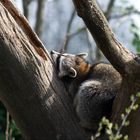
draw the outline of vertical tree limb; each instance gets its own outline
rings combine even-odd
[[[63,45],[60,51],[61,52],[66,52],[67,50],[68,43],[70,39],[70,32],[72,25],[75,15],[76,12],[74,8],[71,14],[70,19],[69,19],[66,31],[66,35],[64,40]]]
[[[43,30],[43,22],[45,18],[44,15],[44,8],[46,0],[37,0],[37,6],[36,19],[35,27],[35,31],[40,38],[41,38]]]
[[[26,18],[29,19],[29,5],[32,0],[22,0],[23,8],[23,13]]]

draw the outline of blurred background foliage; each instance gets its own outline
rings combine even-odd
[[[57,51],[62,51],[71,53],[88,52],[89,56],[89,60],[90,62],[102,60],[107,61],[97,47],[95,43],[87,29],[84,24],[82,20],[77,16],[71,0],[15,0],[16,5],[23,13],[36,33],[37,33],[39,37],[43,42],[49,51],[53,49]],[[103,0],[96,0],[103,11],[113,31],[120,42],[131,51],[135,53],[140,53],[140,11],[139,4],[140,6],[140,1],[134,0],[106,0],[106,2]],[[23,139],[19,130],[12,119],[2,103],[0,103],[0,140],[23,140]]]

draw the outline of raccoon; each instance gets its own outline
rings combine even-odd
[[[64,53],[60,53],[55,51],[51,51],[51,55],[54,62],[56,66],[58,75],[63,81],[65,83],[66,87],[69,92],[71,97],[73,98],[73,102],[76,113],[80,121],[81,126],[86,129],[93,130],[91,131],[96,132],[98,125],[100,121],[103,116],[110,118],[112,107],[113,102],[116,95],[119,91],[121,84],[121,77],[119,73],[114,69],[112,65],[104,63],[98,63],[91,65],[87,60],[86,62],[87,53],[73,54]]]

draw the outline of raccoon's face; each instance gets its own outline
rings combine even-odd
[[[56,66],[58,72],[58,76],[61,78],[66,77],[64,76],[68,76],[74,78],[75,78],[80,70],[81,65],[80,67],[80,65],[83,63],[85,63],[85,58],[87,55],[87,53],[81,53],[76,55],[72,54],[63,53],[63,54],[60,53],[55,51],[51,51],[51,55],[54,62]]]

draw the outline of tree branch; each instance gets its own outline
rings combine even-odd
[[[38,4],[37,8],[36,17],[35,30],[35,31],[40,38],[41,38],[43,29],[43,26],[44,12],[45,0],[37,0],[37,4]]]
[[[119,15],[115,15],[111,16],[111,19],[116,19],[120,18],[131,15],[132,14],[136,14],[140,15],[140,11],[136,10],[130,10],[132,11],[128,11],[124,13]]]
[[[107,8],[106,12],[104,13],[107,20],[109,20],[110,19],[113,7],[116,0],[110,0],[108,5]]]
[[[61,52],[65,52],[67,50],[67,46],[70,39],[70,34],[69,36],[72,25],[72,23],[74,19],[76,11],[75,10],[74,8],[72,12],[67,26],[66,35],[63,43],[64,43],[60,51]]]
[[[23,11],[24,15],[28,20],[29,17],[29,4],[30,4],[32,0],[22,0],[23,7]]]

